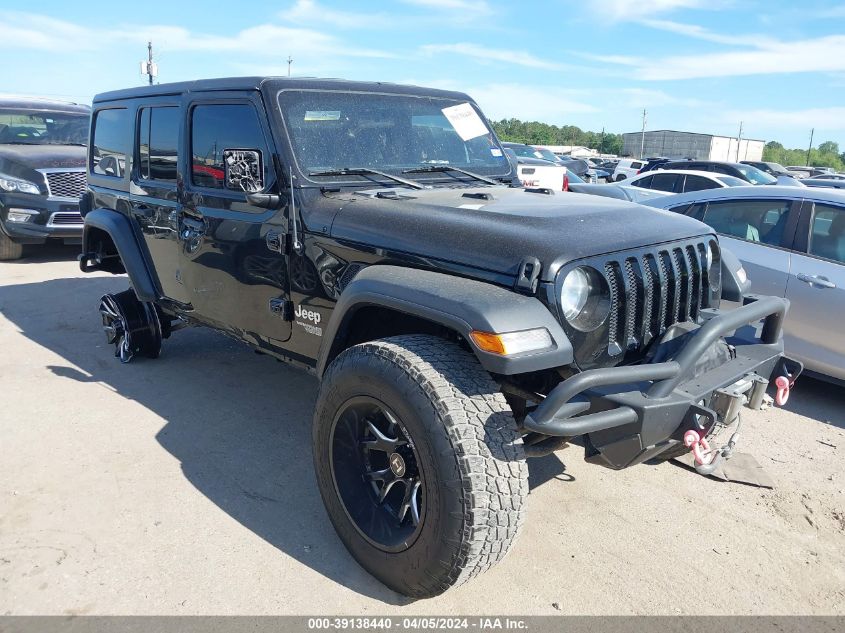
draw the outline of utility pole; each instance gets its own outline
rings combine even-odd
[[[808,149],[806,162],[806,166],[810,166],[810,158],[813,145],[814,127],[812,130],[811,128],[810,140],[810,144]]]
[[[287,59],[288,68],[287,71],[287,76],[290,77],[291,75],[291,67],[293,60],[291,56],[289,55]]]
[[[743,123],[741,120],[739,128],[738,136],[737,140],[738,140],[736,155],[736,162],[740,162],[739,156],[742,137],[743,127]]]
[[[142,75],[147,75],[149,85],[153,85],[153,80],[158,74],[157,64],[153,60],[152,44],[148,41],[148,59],[140,62],[140,70]]]
[[[644,137],[647,118],[647,113],[646,109],[643,109],[642,122],[641,144],[641,148],[640,159],[642,160],[644,157]]]
[[[603,126],[601,134],[600,146],[600,150],[599,152],[600,156],[603,155],[603,150],[605,133],[605,129]]]

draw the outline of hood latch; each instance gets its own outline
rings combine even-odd
[[[514,286],[515,290],[523,293],[532,295],[536,293],[538,285],[538,280],[542,267],[541,263],[536,257],[530,256],[526,256],[522,260],[519,266],[518,273]]]

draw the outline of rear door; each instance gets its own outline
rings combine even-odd
[[[136,223],[140,230],[154,266],[164,296],[182,304],[190,303],[191,297],[184,283],[178,236],[181,207],[180,185],[177,181],[182,118],[179,97],[155,99],[146,102],[138,108],[136,113],[134,166],[130,182],[130,210]]]
[[[709,202],[704,212],[703,221],[715,229],[720,235],[721,244],[741,259],[751,281],[753,293],[783,297],[786,293],[788,279],[791,267],[790,247],[800,205],[787,200],[771,199],[733,199]]]
[[[787,318],[787,351],[806,364],[808,368],[840,379],[845,379],[845,336],[842,329],[845,312],[845,206],[814,203],[807,201],[804,207],[786,296],[792,302]]]
[[[185,201],[180,221],[180,237],[186,281],[197,317],[255,343],[272,345],[288,340],[292,323],[285,320],[278,307],[289,295],[288,260],[268,238],[270,232],[287,234],[282,211],[254,206],[248,201],[246,192],[277,192],[272,139],[260,97],[254,92],[214,93],[213,99],[200,93],[186,96],[186,148]]]

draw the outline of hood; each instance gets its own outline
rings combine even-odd
[[[86,156],[87,148],[82,146],[62,145],[36,145],[14,144],[0,144],[0,165],[12,163],[18,166],[33,170],[47,168],[77,168],[86,166]]]
[[[388,195],[391,190],[381,189],[341,195],[347,202],[334,218],[331,228],[333,238],[416,255],[515,276],[523,257],[537,257],[543,265],[541,280],[552,281],[562,265],[577,259],[713,233],[710,228],[692,218],[623,201],[597,196],[573,193],[541,194],[517,188],[482,187],[467,189],[396,190],[395,198],[377,198],[375,194]]]

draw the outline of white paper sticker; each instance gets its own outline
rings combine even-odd
[[[501,150],[497,148],[491,148],[490,151],[492,156],[495,157],[502,157],[502,155],[503,155]]]
[[[488,129],[476,112],[469,103],[463,103],[458,105],[445,108],[441,111],[453,127],[462,140],[465,141],[488,134]]]
[[[341,111],[306,111],[304,121],[336,121],[340,119]]]

